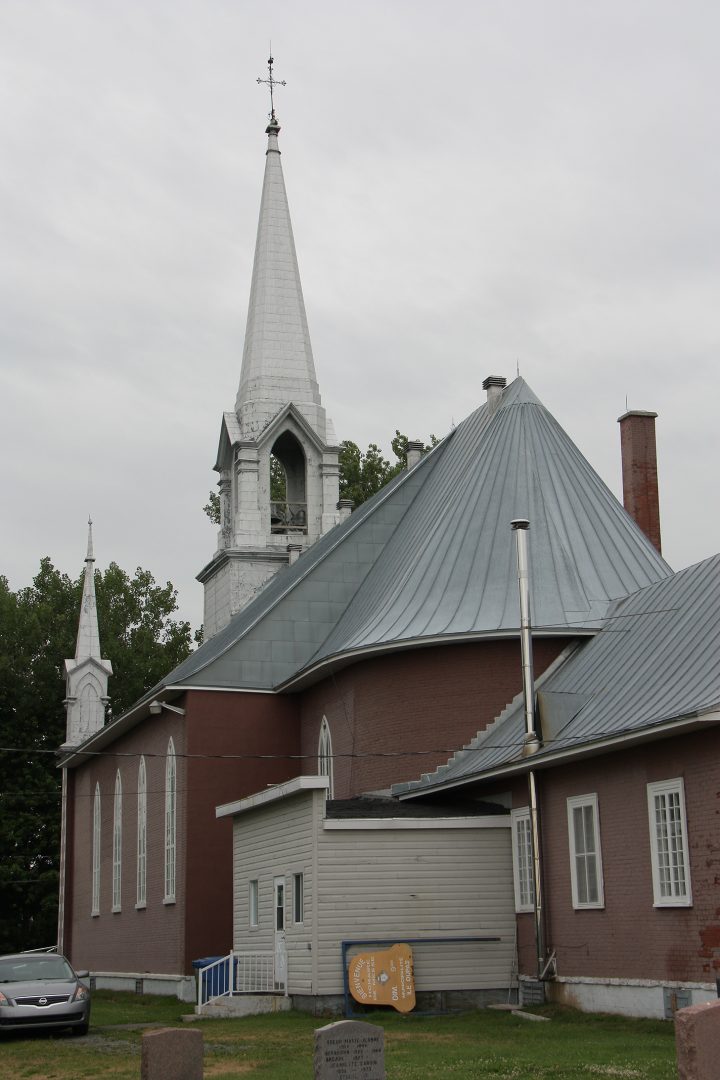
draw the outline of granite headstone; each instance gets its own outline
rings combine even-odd
[[[145,1033],[142,1038],[141,1047],[141,1080],[203,1080],[203,1033],[196,1029],[164,1028]]]
[[[379,1026],[362,1022],[344,1020],[327,1025],[315,1030],[314,1073],[315,1080],[385,1080],[384,1051],[384,1030]]]

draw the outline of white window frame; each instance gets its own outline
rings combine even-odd
[[[604,908],[604,886],[601,847],[598,798],[596,792],[567,798],[567,808],[569,851],[573,908],[577,910]],[[576,811],[581,811],[582,823],[582,833],[576,827]],[[593,869],[597,896],[590,900],[592,885]],[[587,810],[591,810],[591,822],[587,822]]]
[[[96,783],[93,804],[92,862],[92,880],[91,915],[96,918],[100,913],[100,883],[101,861],[101,796],[99,782]]]
[[[177,767],[174,743],[171,736],[168,743],[166,762],[165,795],[164,868],[164,898],[163,902],[167,904],[174,903],[176,899],[176,841],[177,819]]]
[[[513,875],[515,902],[516,913],[534,912],[534,881],[532,843],[532,826],[530,810],[528,806],[511,810],[511,824]]]
[[[304,921],[304,872],[293,873],[293,925],[301,925]]]
[[[136,909],[145,908],[147,903],[147,782],[145,758],[141,756],[138,771],[137,826],[137,858],[136,881]]]
[[[654,903],[654,907],[692,907],[692,897],[684,786],[683,777],[647,784],[648,812]],[[678,812],[673,822],[672,817],[674,809]]]
[[[112,912],[121,912],[122,888],[122,782],[119,768],[116,774],[115,782],[113,812],[113,865],[112,888]]]
[[[333,773],[333,764],[332,741],[329,724],[326,717],[323,716],[320,728],[318,743],[318,775],[328,777],[329,785],[326,794],[326,799],[333,799],[334,782]]]
[[[250,879],[248,885],[248,917],[250,929],[257,929],[259,925],[259,883],[258,879]]]

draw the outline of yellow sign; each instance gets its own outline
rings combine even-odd
[[[415,1006],[415,993],[412,952],[410,946],[403,944],[396,944],[389,949],[370,953],[361,953],[351,957],[348,974],[350,990],[354,999],[360,1003],[374,1005],[389,1005],[401,1012],[410,1012]]]

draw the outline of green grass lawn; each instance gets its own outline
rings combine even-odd
[[[384,1028],[386,1035],[385,1060],[388,1080],[425,1080],[429,1077],[488,1080],[592,1080],[599,1077],[632,1080],[673,1080],[677,1077],[673,1024],[656,1021],[635,1021],[616,1017],[584,1014],[549,1006],[534,1011],[551,1018],[550,1024],[526,1021],[504,1012],[485,1011],[435,1018],[404,1016],[379,1011],[371,1020]],[[140,1073],[140,1044],[144,1029],[133,1025],[181,1026],[190,1007],[173,999],[100,991],[94,994],[90,1035],[82,1039],[64,1035],[5,1036],[0,1047],[0,1079],[5,1080],[77,1080],[100,1077],[109,1080],[138,1080]],[[236,1080],[241,1077],[262,1080],[312,1080],[313,1032],[329,1020],[292,1013],[244,1019],[198,1021],[205,1045],[204,1076],[216,1080]]]

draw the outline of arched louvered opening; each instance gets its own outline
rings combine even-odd
[[[303,534],[307,532],[307,505],[306,482],[307,463],[303,449],[298,440],[290,431],[284,431],[273,444],[271,452],[271,532],[276,533],[286,532]]]

